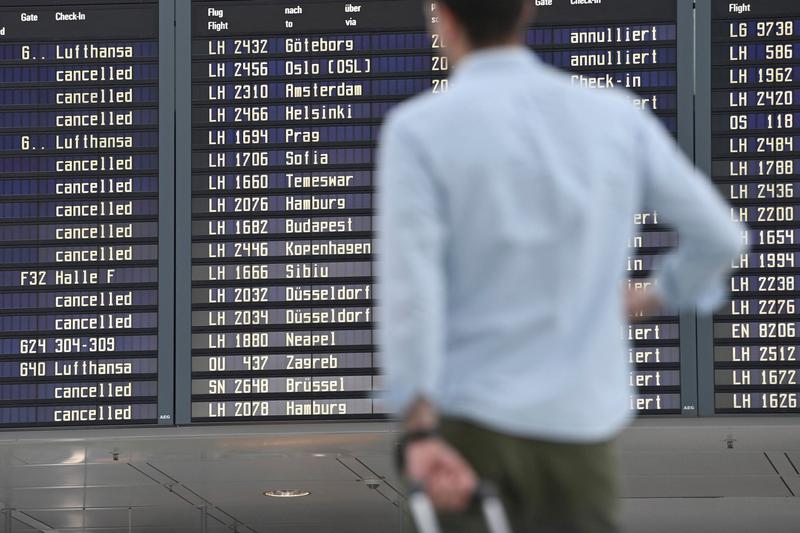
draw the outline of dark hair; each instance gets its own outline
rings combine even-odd
[[[491,45],[507,40],[519,27],[525,0],[438,0],[451,10],[459,21],[465,28],[473,46],[480,47]]]

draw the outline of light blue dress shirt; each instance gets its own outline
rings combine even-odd
[[[613,437],[631,418],[629,376],[623,295],[635,215],[652,212],[680,233],[680,246],[667,258],[653,283],[670,305],[708,310],[725,298],[725,277],[742,247],[741,228],[707,178],[698,174],[654,116],[633,107],[626,92],[574,88],[568,76],[547,66],[521,46],[474,52],[456,68],[448,94],[415,97],[394,110],[384,126],[379,155],[379,340],[390,406],[401,413],[418,395],[430,398],[445,415],[463,418],[512,435],[570,442],[595,442]]]

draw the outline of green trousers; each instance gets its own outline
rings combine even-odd
[[[494,484],[502,496],[514,533],[617,533],[617,476],[612,443],[590,444],[569,444],[518,438],[491,431],[467,422],[449,419],[443,421],[441,431],[444,438],[460,452],[476,471],[479,477]],[[443,533],[487,533],[479,507],[475,506],[465,514],[439,516]]]

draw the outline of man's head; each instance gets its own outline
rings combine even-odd
[[[445,51],[452,61],[457,62],[465,55],[477,49],[498,46],[502,46],[519,43],[521,31],[530,17],[529,0],[437,0],[438,22],[434,31],[440,34],[449,48]]]

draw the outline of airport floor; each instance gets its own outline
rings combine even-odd
[[[622,501],[624,533],[797,533],[800,529],[800,501],[795,497],[769,498],[656,498],[626,499]]]
[[[386,423],[327,423],[254,426],[12,432],[0,433],[0,533],[350,533],[404,533],[398,506],[402,499],[391,453],[395,427]],[[623,484],[622,505],[625,533],[800,533],[800,425],[792,418],[726,419],[642,419],[620,437],[619,448]],[[265,496],[266,491],[309,491],[308,497],[286,499]]]

